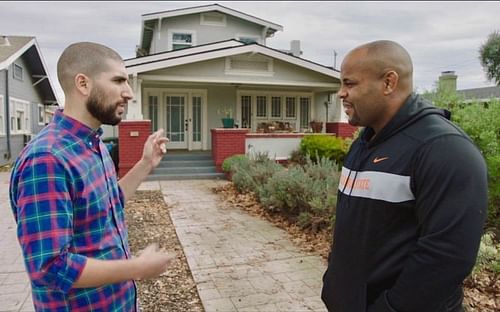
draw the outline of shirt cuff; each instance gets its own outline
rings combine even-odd
[[[55,280],[53,282],[56,288],[66,293],[71,289],[82,273],[87,261],[87,257],[78,254],[68,253],[64,253],[66,254],[61,254],[59,258],[51,265],[49,271],[49,275],[53,276]]]

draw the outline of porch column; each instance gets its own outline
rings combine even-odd
[[[132,89],[134,96],[131,102],[129,102],[126,119],[129,120],[143,120],[142,109],[142,79],[138,79],[137,73],[134,73],[132,79]]]

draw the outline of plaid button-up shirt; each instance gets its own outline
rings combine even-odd
[[[61,111],[57,111],[51,123],[42,130],[25,148],[17,159],[12,173],[10,187],[10,201],[17,224],[17,235],[23,252],[26,268],[31,280],[33,300],[36,311],[136,311],[136,292],[135,283],[131,281],[94,288],[71,288],[79,277],[89,257],[104,260],[129,258],[128,234],[125,223],[123,194],[118,184],[113,163],[105,146],[100,139],[101,129],[96,131],[65,115]]]

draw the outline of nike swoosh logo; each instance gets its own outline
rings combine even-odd
[[[375,164],[388,159],[390,157],[380,157],[382,158],[377,157],[373,159],[373,163]]]

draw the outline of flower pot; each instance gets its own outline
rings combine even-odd
[[[322,122],[312,121],[310,122],[310,126],[314,133],[320,133],[322,132],[323,124]]]
[[[234,119],[232,118],[222,118],[223,129],[224,128],[234,128]]]

